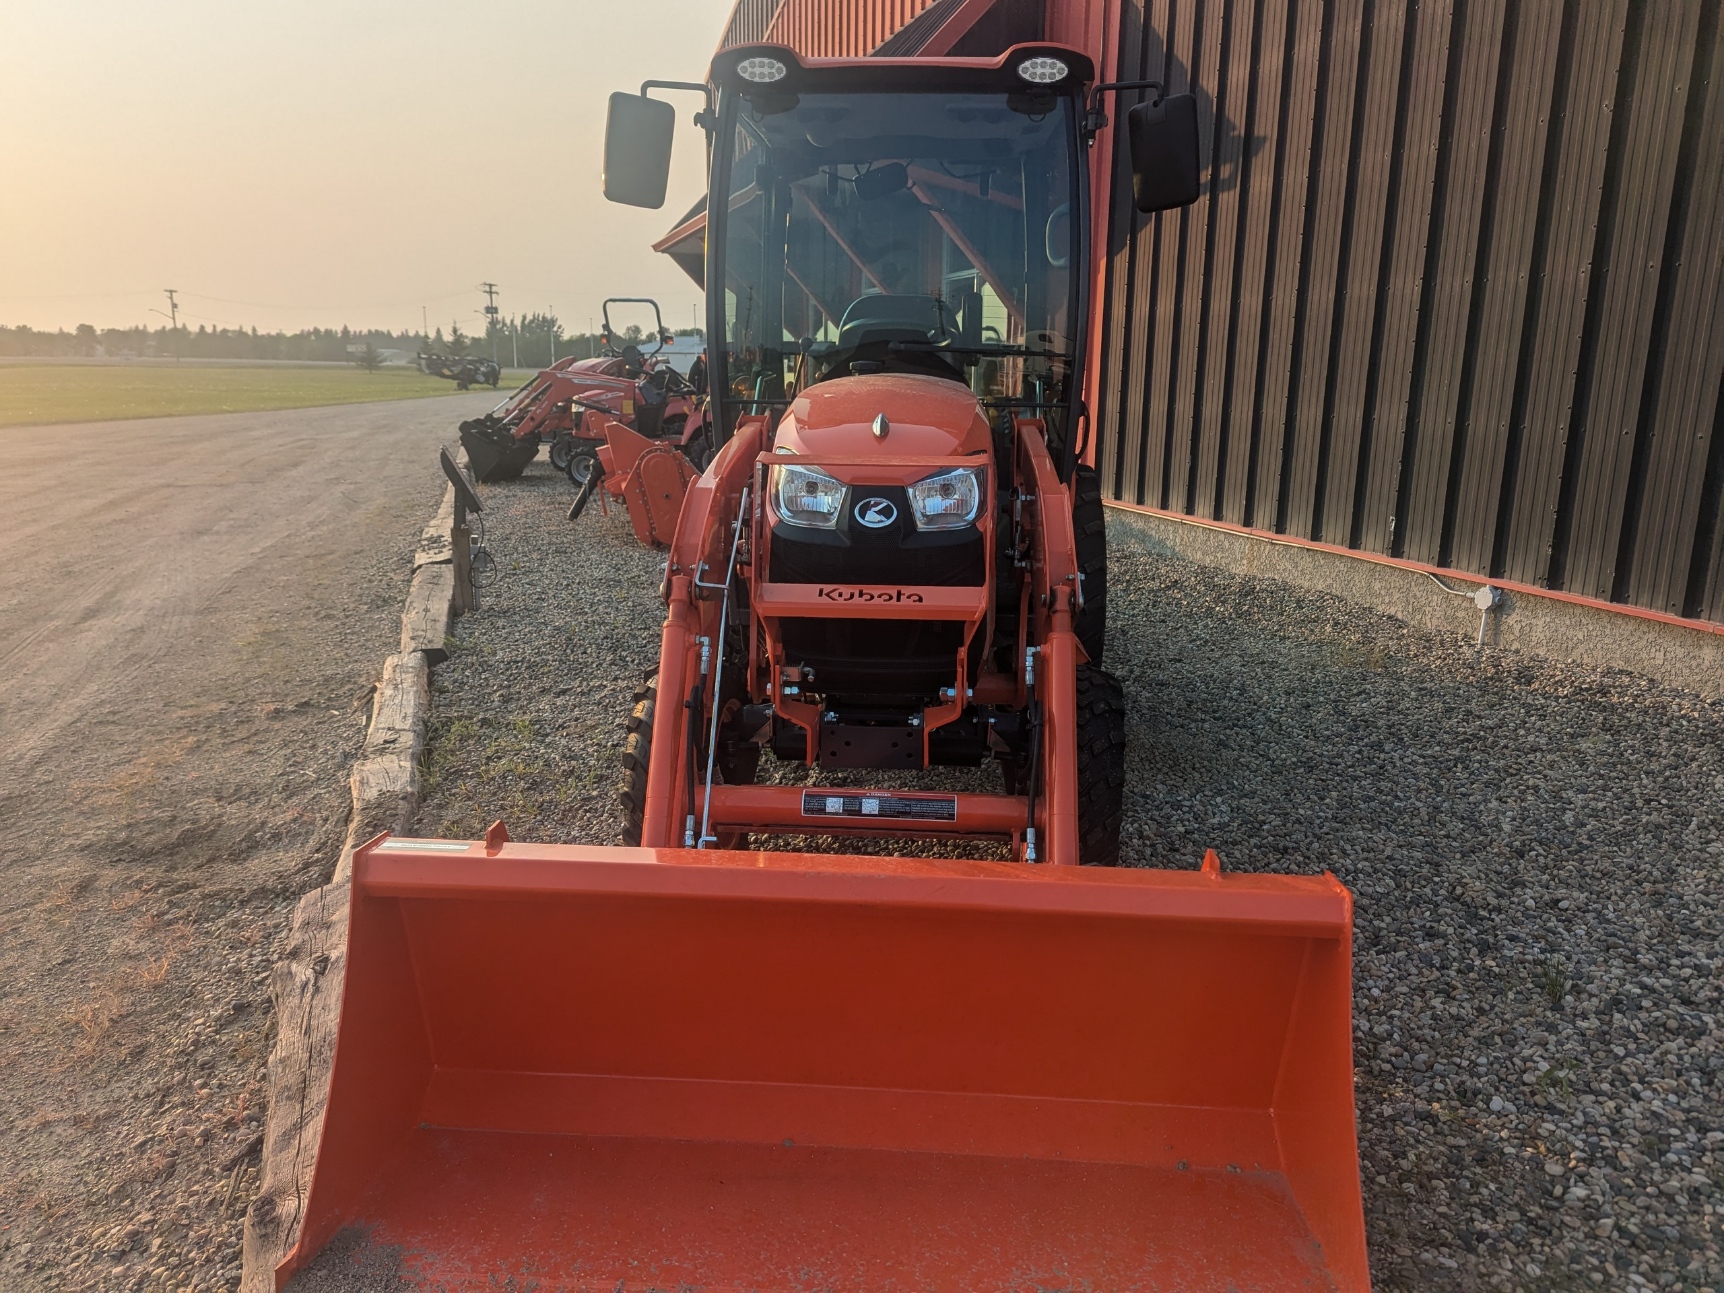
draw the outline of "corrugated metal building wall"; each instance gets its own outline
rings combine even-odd
[[[763,41],[780,6],[781,0],[737,0],[719,46],[722,49],[742,44],[751,44]]]
[[[766,38],[814,57],[854,56],[872,52],[931,5],[934,0],[871,0],[865,4],[854,0],[783,0]]]
[[[1210,169],[1203,198],[1185,211],[1141,218],[1116,184],[1101,269],[1103,380],[1095,395],[1104,479],[1115,500],[1683,616],[1724,621],[1724,64],[1719,0],[1049,0],[740,0],[725,43],[777,38],[809,53],[909,52],[944,22],[970,33],[952,51],[978,54],[1041,29],[1115,61],[1119,79],[1155,78],[1198,95]]]
[[[1724,118],[1717,0],[1122,0],[1119,74],[1197,93],[1213,163],[1202,200],[1187,211],[1140,218],[1120,193],[1111,215],[1103,390],[1098,392],[1108,488],[1122,501],[1687,616],[1724,621],[1722,386],[1724,369]]]

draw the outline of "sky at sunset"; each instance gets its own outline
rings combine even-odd
[[[163,287],[179,289],[182,323],[279,329],[342,325],[417,331],[424,306],[433,327],[482,327],[480,281],[495,280],[505,314],[555,309],[569,332],[585,331],[604,296],[657,296],[672,326],[688,325],[699,290],[651,245],[703,191],[694,95],[668,95],[678,108],[677,160],[665,209],[654,212],[606,204],[599,191],[606,96],[648,78],[702,80],[732,0],[482,0],[362,0],[147,0],[5,0],[0,5],[0,326],[162,325]]]

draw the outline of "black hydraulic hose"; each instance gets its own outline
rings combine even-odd
[[[703,695],[703,682],[697,681],[685,706],[689,716],[685,724],[687,732],[687,768],[688,808],[686,820],[689,825],[685,830],[685,846],[689,845],[687,836],[696,817],[696,786],[698,759],[696,734],[702,709]]]
[[[1032,700],[1030,707],[1031,735],[1027,790],[1027,829],[1032,833],[1035,828],[1035,810],[1039,776],[1042,726],[1042,703],[1038,700]]]

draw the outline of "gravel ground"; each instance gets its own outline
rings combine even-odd
[[[1724,863],[1724,708],[1633,676],[1474,647],[1325,596],[1159,556],[1124,516],[1113,517],[1109,665],[1124,680],[1133,709],[1125,854],[1132,864],[1195,867],[1208,845],[1233,869],[1336,873],[1357,895],[1355,1018],[1361,1158],[1375,1281],[1381,1288],[1724,1288],[1719,1187],[1724,1181],[1724,1041],[1720,1028],[1719,875]],[[661,555],[638,547],[617,514],[566,523],[567,484],[537,463],[522,481],[484,490],[499,575],[482,611],[461,623],[452,660],[438,670],[422,831],[471,836],[502,815],[517,838],[617,842],[622,723],[635,685],[656,660]]]

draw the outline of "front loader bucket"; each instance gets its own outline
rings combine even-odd
[[[464,422],[459,429],[460,439],[466,450],[476,480],[487,483],[520,477],[526,468],[537,456],[539,445],[536,438],[526,441],[518,440],[505,430],[487,428]]]
[[[435,1289],[721,1290],[1367,1290],[1350,1059],[1350,895],[1332,878],[1038,867],[1006,863],[384,839],[356,855],[346,980],[331,1090],[300,1242],[278,1271],[359,1269]]]

